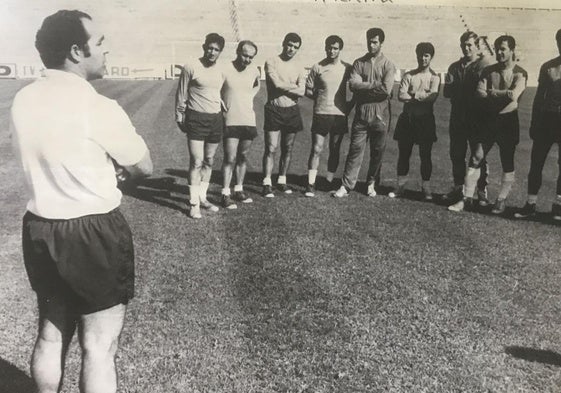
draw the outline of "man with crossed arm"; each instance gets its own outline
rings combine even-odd
[[[283,49],[281,54],[265,62],[265,68],[267,91],[267,101],[264,110],[265,149],[263,159],[263,190],[262,195],[267,198],[274,198],[271,178],[274,165],[274,158],[278,145],[280,135],[281,151],[278,182],[278,190],[286,194],[291,194],[292,190],[286,185],[286,176],[289,168],[293,146],[297,133],[303,129],[303,124],[297,100],[305,94],[305,79],[304,68],[295,57],[302,43],[300,36],[295,33],[288,33],[283,40]]]
[[[304,195],[312,198],[315,194],[315,183],[321,154],[326,136],[329,134],[329,154],[327,168],[327,181],[331,183],[338,166],[341,143],[348,130],[348,113],[351,108],[351,103],[346,102],[347,85],[351,69],[350,65],[340,60],[339,56],[344,44],[342,39],[336,35],[330,35],[325,41],[326,58],[312,66],[306,82],[306,96],[314,100],[314,111],[311,130],[312,134],[312,145],[308,163],[308,184]]]
[[[385,57],[381,51],[385,38],[385,32],[379,28],[371,28],[366,33],[368,53],[354,62],[349,82],[350,89],[354,94],[356,101],[356,111],[351,131],[351,140],[344,171],[342,186],[332,196],[337,197],[345,197],[355,187],[362,162],[367,139],[370,141],[370,160],[367,178],[367,195],[372,197],[376,196],[375,185],[379,184],[382,159],[386,144],[386,138],[389,128],[390,120],[390,99],[394,83],[396,69],[393,63]]]

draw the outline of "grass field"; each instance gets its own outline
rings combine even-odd
[[[300,192],[267,200],[259,196],[263,135],[254,143],[247,189],[256,202],[233,211],[222,210],[195,222],[186,216],[186,143],[173,122],[174,81],[99,81],[94,84],[101,93],[119,100],[149,145],[156,168],[153,177],[123,199],[122,209],[134,232],[137,258],[137,296],[130,305],[117,359],[121,392],[552,392],[561,391],[561,348],[560,229],[543,214],[533,221],[521,221],[479,213],[453,214],[437,203],[420,202],[413,191],[407,199],[393,200],[385,196],[367,198],[362,184],[346,199],[338,200],[321,191],[314,200],[302,196],[311,134],[306,130],[298,136],[289,182]],[[25,81],[2,81],[0,93],[0,242],[0,393],[32,393],[28,364],[36,329],[35,299],[25,276],[20,247],[20,222],[25,204],[22,181],[12,154],[7,130],[10,100]],[[451,182],[447,129],[449,103],[441,96],[435,105],[439,139],[434,148],[434,192],[447,192]],[[522,140],[516,155],[517,179],[508,206],[524,204],[530,145],[527,134],[532,90],[524,95],[521,110]],[[553,198],[558,151],[553,151],[547,163],[538,210],[548,212]],[[75,341],[71,349],[63,392],[77,392],[79,353]],[[381,182],[387,188],[395,183],[396,142],[388,141]],[[491,197],[497,193],[500,170],[497,150],[491,152]],[[414,156],[409,189],[420,190],[419,162]],[[219,199],[219,151],[209,199]],[[310,120],[310,101],[301,101],[307,128]],[[264,96],[261,91],[256,107],[261,109]],[[320,168],[320,177],[325,174],[325,155]],[[394,114],[400,112],[400,104],[394,103]],[[349,143],[343,143],[343,162]],[[258,110],[258,124],[262,124],[262,112]]]

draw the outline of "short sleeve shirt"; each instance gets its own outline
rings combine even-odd
[[[242,71],[237,70],[234,65],[231,63],[225,66],[224,73],[224,84],[222,88],[222,96],[226,110],[224,114],[226,126],[256,126],[255,113],[253,107],[253,100],[259,89],[260,72],[256,67],[248,66]]]
[[[334,64],[323,59],[322,61],[313,65],[307,78],[306,83],[306,88],[313,91],[315,96],[314,105],[314,114],[339,115],[345,115],[346,107],[347,82],[351,69],[351,65],[343,62],[338,62]]]

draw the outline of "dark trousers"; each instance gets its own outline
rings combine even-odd
[[[405,176],[408,174],[410,165],[410,159],[414,143],[411,141],[406,141],[400,140],[398,143],[399,153],[398,157],[397,172],[398,176]],[[432,160],[431,155],[433,142],[427,142],[419,143],[419,151],[421,175],[423,181],[427,181],[430,180],[432,169]]]
[[[528,195],[537,195],[542,184],[542,172],[549,152],[553,144],[557,144],[560,150],[558,160],[559,172],[557,180],[557,187],[556,189],[557,195],[561,195],[561,143],[548,138],[540,138],[533,141],[531,156],[531,161],[530,170],[528,176]]]

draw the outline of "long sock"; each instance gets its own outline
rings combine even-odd
[[[426,180],[423,180],[422,183],[422,189],[425,190],[429,190],[429,191],[431,190],[430,181]]]
[[[561,195],[556,195],[556,198],[554,202],[556,204],[561,204]]]
[[[467,198],[473,198],[476,186],[481,172],[480,168],[476,168],[468,167],[467,170],[464,183],[464,196]]]
[[[538,196],[536,195],[528,195],[527,202],[531,204],[536,204],[537,202]]]
[[[206,201],[207,199],[207,193],[209,186],[209,184],[210,183],[201,181],[200,186],[200,196],[199,194],[200,201]]]
[[[332,182],[334,178],[334,175],[336,175],[332,172],[327,172],[326,176],[326,180],[329,182]]]
[[[502,178],[501,187],[498,195],[498,199],[503,200],[507,198],[511,190],[515,180],[515,173],[514,171],[512,172],[506,172],[504,173]]]
[[[280,184],[286,184],[286,176],[279,176],[278,179],[277,183]]]
[[[229,196],[231,194],[229,186],[228,188],[223,188],[221,192],[222,195]]]
[[[316,179],[318,170],[310,169],[308,172],[308,184],[312,184],[311,185],[315,184]]]
[[[189,186],[190,194],[190,204],[193,205],[199,205],[199,201],[201,189],[200,185],[191,185]]]
[[[243,191],[243,185],[235,185],[234,188],[234,192],[239,192]]]
[[[267,185],[270,186],[272,185],[272,181],[270,177],[265,177],[263,180],[263,185]]]

